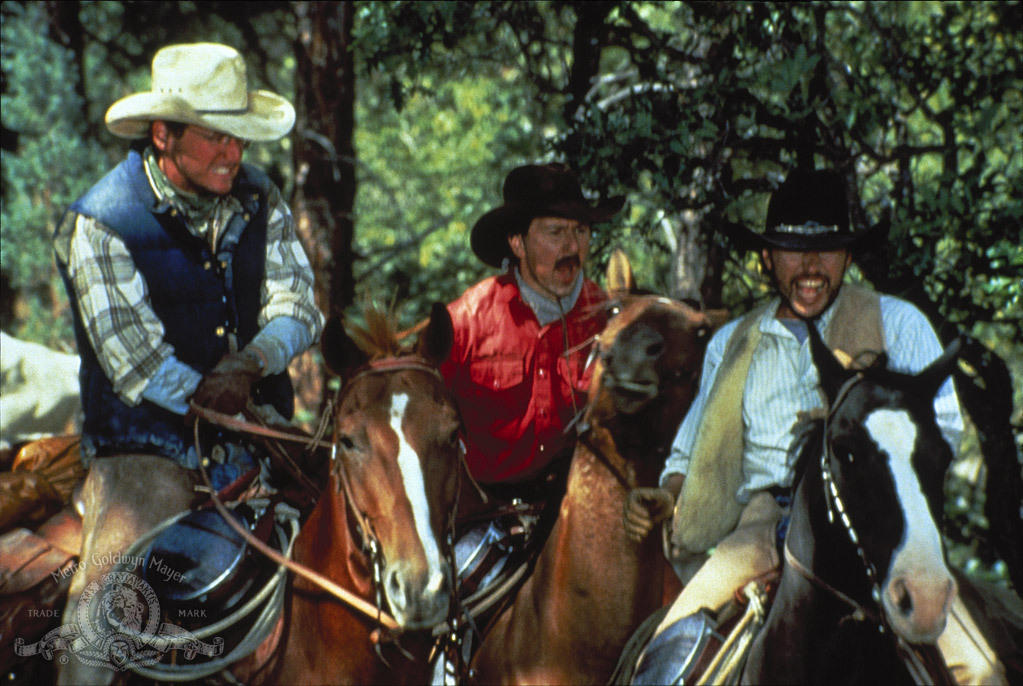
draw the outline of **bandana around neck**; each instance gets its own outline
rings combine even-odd
[[[581,292],[583,280],[581,272],[577,277],[571,293],[559,300],[552,299],[530,287],[523,279],[518,268],[514,267],[514,275],[524,301],[534,312],[541,326],[545,326],[559,319],[563,313],[568,313],[574,306]]]
[[[185,191],[176,187],[169,179],[160,167],[152,147],[148,147],[144,154],[146,170],[159,200],[172,205],[181,212],[190,228],[199,235],[207,235],[222,207],[229,207],[235,199],[229,195],[207,197]]]

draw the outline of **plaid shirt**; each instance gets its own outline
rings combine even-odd
[[[120,397],[129,405],[137,405],[151,384],[160,384],[160,396],[171,399],[172,409],[181,410],[201,378],[198,372],[175,358],[173,347],[164,340],[165,331],[150,302],[147,286],[123,241],[113,230],[90,217],[69,212],[58,230],[54,245],[59,258],[66,263],[87,335],[102,368]],[[273,188],[269,199],[265,272],[258,323],[264,333],[266,326],[278,318],[290,318],[295,325],[276,329],[291,329],[290,345],[280,345],[291,354],[264,370],[265,375],[282,371],[293,356],[318,338],[323,319],[313,297],[313,274],[307,257],[295,233],[292,216],[278,189]],[[151,149],[146,149],[144,167],[159,204],[174,206],[185,219],[189,231],[214,245],[235,212],[241,211],[241,204],[229,194],[209,200],[177,190],[159,168]]]

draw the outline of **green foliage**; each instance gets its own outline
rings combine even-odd
[[[18,133],[18,150],[3,150],[3,182],[4,200],[0,222],[0,264],[11,286],[25,294],[27,314],[12,334],[67,349],[71,338],[70,320],[65,310],[53,311],[53,303],[62,301],[62,288],[54,266],[52,240],[54,230],[67,205],[91,185],[90,178],[97,178],[106,161],[97,143],[84,140],[83,103],[72,88],[77,77],[72,54],[47,38],[43,4],[3,3],[2,59],[5,90],[2,100],[2,119],[4,128]]]
[[[768,291],[755,255],[736,249],[726,237],[729,225],[762,226],[769,191],[797,164],[836,167],[847,177],[855,225],[888,224],[888,239],[860,259],[856,276],[920,305],[947,341],[956,329],[968,332],[1007,363],[1016,381],[1012,432],[1019,452],[1023,419],[1023,17],[1020,2],[615,2],[357,2],[352,40],[357,69],[355,250],[358,291],[377,302],[405,302],[406,325],[425,315],[432,301],[448,301],[488,272],[467,247],[469,231],[481,214],[500,202],[501,183],[510,168],[529,161],[566,160],[580,172],[585,187],[601,194],[627,194],[627,208],[611,226],[598,227],[591,274],[598,275],[612,247],[627,249],[642,287],[744,311]],[[65,206],[124,154],[124,143],[104,132],[103,113],[116,97],[148,87],[149,60],[157,48],[172,41],[221,40],[243,49],[254,82],[289,96],[294,92],[296,5],[285,3],[204,3],[79,2],[81,56],[61,45],[41,3],[2,3],[3,185],[0,268],[27,304],[16,317],[14,333],[53,344],[71,341],[63,296],[55,281],[49,239]],[[980,540],[985,527],[982,473],[976,482],[959,476],[950,482],[949,517],[960,540]],[[246,154],[290,187],[290,142],[253,148]],[[985,543],[955,549],[957,564],[999,576]]]

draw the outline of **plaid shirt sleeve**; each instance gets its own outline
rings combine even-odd
[[[147,285],[137,269],[123,241],[109,228],[92,218],[71,213],[64,221],[57,238],[57,251],[66,260],[69,275],[87,337],[97,355],[100,366],[111,381],[114,390],[129,404],[136,405],[149,382],[165,362],[173,357],[173,347],[164,340],[165,330],[150,303]]]
[[[301,323],[309,335],[307,346],[319,339],[324,317],[315,304],[313,272],[308,258],[295,232],[292,213],[284,201],[278,189],[274,188],[269,198],[265,276],[262,293],[262,306],[257,324],[262,328],[277,317],[289,317]]]

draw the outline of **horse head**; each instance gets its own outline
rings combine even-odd
[[[449,529],[457,495],[460,460],[460,421],[456,406],[435,368],[448,354],[453,338],[451,319],[444,305],[434,304],[428,326],[420,335],[414,350],[402,349],[385,316],[368,311],[366,329],[352,328],[354,339],[337,318],[327,323],[321,344],[328,367],[342,379],[334,415],[333,491],[339,495],[343,491],[373,570],[374,583],[384,595],[397,623],[407,630],[432,627],[446,618],[452,597],[452,574],[449,559]]]
[[[684,302],[658,296],[638,293],[627,258],[619,251],[614,251],[609,264],[607,284],[610,297],[611,317],[598,340],[596,365],[590,389],[591,421],[626,417],[643,427],[642,436],[653,444],[668,446],[671,436],[661,441],[663,431],[673,434],[695,394],[703,353],[710,335],[728,316],[723,311],[702,312]]]
[[[822,467],[826,502],[837,523],[844,526],[863,560],[875,596],[892,631],[911,643],[933,643],[943,630],[958,587],[947,567],[940,530],[943,510],[943,479],[953,456],[937,425],[933,402],[937,391],[953,369],[959,349],[958,340],[918,375],[901,374],[878,365],[859,371],[846,369],[824,344],[814,325],[808,322],[811,350],[830,409],[824,427]]]

